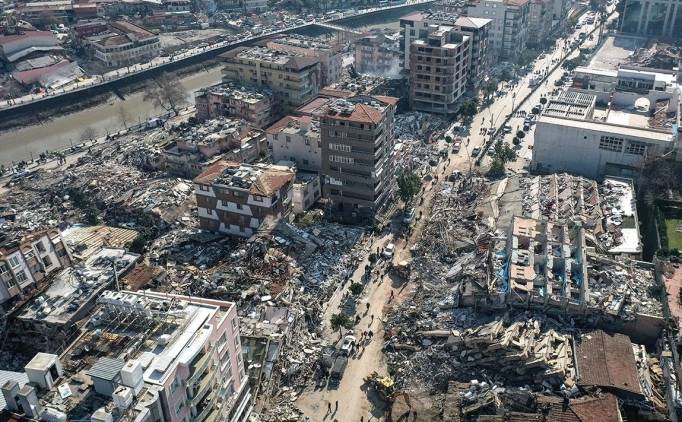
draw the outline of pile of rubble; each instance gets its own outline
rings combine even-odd
[[[431,169],[443,156],[440,152],[449,147],[443,138],[444,133],[448,126],[448,122],[437,116],[419,112],[409,112],[395,116],[395,131],[399,154],[398,157],[399,165],[415,170],[421,177],[431,174]]]
[[[682,48],[668,44],[662,43],[655,43],[649,48],[643,48],[639,49],[629,58],[630,62],[640,66],[661,69],[665,69],[672,70],[679,65],[679,61],[682,56]]]

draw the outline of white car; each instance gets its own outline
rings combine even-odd
[[[392,258],[394,254],[395,246],[393,243],[389,243],[384,249],[383,252],[384,257],[388,258]]]
[[[344,339],[343,343],[341,347],[341,351],[344,355],[348,356],[352,353],[357,341],[356,337],[351,335],[346,335]]]

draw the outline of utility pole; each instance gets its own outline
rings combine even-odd
[[[117,293],[118,292],[121,290],[120,287],[118,276],[116,262],[117,264],[117,258],[114,257],[112,260],[112,264],[114,273],[115,285]]]

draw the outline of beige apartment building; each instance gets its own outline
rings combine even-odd
[[[398,38],[380,33],[366,36],[355,40],[354,65],[357,72],[365,74],[376,74],[381,75],[398,76],[402,69],[400,62],[400,51],[398,48]]]
[[[415,110],[443,114],[451,114],[457,112],[459,99],[465,94],[468,77],[468,73],[470,57],[470,37],[463,35],[452,27],[446,26],[429,26],[427,38],[413,41],[410,47],[410,108]]]
[[[201,229],[242,237],[250,237],[267,221],[274,222],[290,213],[292,209],[292,190],[295,173],[289,167],[260,164],[251,165],[222,160],[211,166],[193,180]]]
[[[527,44],[529,35],[529,24],[528,20],[529,10],[529,0],[471,0],[467,5],[467,16],[478,18],[491,19],[492,21],[489,33],[490,37],[489,47],[493,58],[499,62],[516,62]]]
[[[338,99],[332,102],[321,117],[322,155],[323,174],[325,178],[324,188],[325,196],[330,200],[333,217],[339,220],[348,222],[373,220],[375,214],[387,201],[394,189],[395,179],[394,170],[394,115],[398,98],[377,96],[355,96],[344,99]]]
[[[266,46],[271,49],[295,54],[318,59],[320,66],[320,85],[323,86],[331,85],[340,79],[342,73],[343,63],[343,59],[342,44],[296,34],[291,34],[284,37],[278,38],[268,41]]]
[[[69,266],[71,262],[71,257],[60,236],[58,231],[40,231],[27,236],[17,242],[10,242],[0,246],[0,304],[21,295],[26,291],[32,289],[38,283],[58,270]]]
[[[195,96],[196,115],[199,120],[213,119],[219,117],[229,117],[242,119],[260,128],[264,128],[273,122],[278,117],[278,107],[271,90],[267,88],[259,88],[241,85],[235,82],[227,82],[206,88],[198,92]]]
[[[267,138],[272,154],[272,160],[276,163],[280,161],[289,161],[296,164],[297,168],[302,170],[318,172],[321,170],[321,145],[319,123],[318,119],[307,116],[287,116],[274,124],[266,130]]]
[[[286,52],[278,51],[263,47],[240,47],[221,55],[225,63],[223,71],[224,79],[239,82],[243,84],[270,88],[277,99],[283,107],[284,111],[291,111],[315,98],[320,90],[320,64],[317,58]]]

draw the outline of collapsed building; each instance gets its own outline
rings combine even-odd
[[[212,164],[222,159],[249,163],[255,161],[267,153],[267,145],[265,133],[244,120],[237,120],[225,118],[219,118],[207,121],[197,126],[187,125],[181,125],[172,129],[170,133],[174,140],[164,150],[164,167],[169,173],[182,176],[190,179],[197,176]]]
[[[279,114],[278,105],[270,89],[242,85],[232,82],[227,82],[206,88],[195,94],[196,117],[200,120],[214,119],[220,117],[229,117],[244,120],[259,128],[264,128],[273,122]]]
[[[7,316],[12,321],[7,324],[7,344],[17,350],[50,351],[62,351],[77,334],[78,322],[87,317],[101,293],[105,290],[114,288],[118,282],[118,277],[123,276],[134,264],[139,259],[140,255],[120,249],[103,248],[98,252],[92,255],[87,259],[63,270],[54,276],[44,290],[35,295],[20,307]]]

